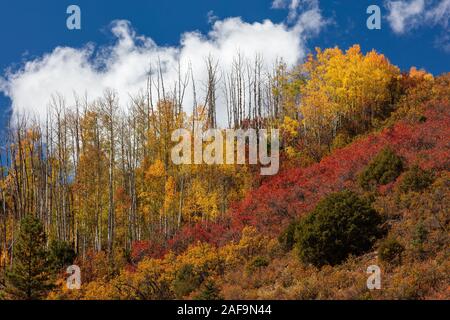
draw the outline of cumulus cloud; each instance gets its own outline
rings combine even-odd
[[[450,0],[441,0],[437,1],[429,0],[401,0],[399,1],[387,1],[386,6],[389,12],[388,18],[387,18],[390,25],[394,32],[398,34],[402,34],[409,30],[425,25],[433,27],[438,25],[442,26],[445,30],[448,30],[448,24],[450,17]]]
[[[113,45],[98,48],[92,43],[81,48],[57,47],[51,52],[33,60],[28,61],[18,70],[7,72],[0,80],[0,90],[11,99],[14,113],[45,116],[52,95],[58,94],[64,97],[68,106],[74,105],[74,93],[82,96],[87,95],[91,100],[100,97],[106,88],[111,88],[117,91],[121,106],[126,108],[130,96],[145,88],[150,65],[160,62],[165,82],[169,85],[174,83],[178,77],[177,69],[180,65],[182,72],[192,71],[197,84],[206,83],[205,60],[209,55],[219,62],[221,68],[225,71],[230,69],[237,52],[250,59],[257,54],[261,55],[267,68],[272,67],[277,59],[282,59],[288,65],[294,65],[307,54],[306,39],[319,30],[324,23],[318,7],[310,7],[298,15],[298,20],[295,24],[277,23],[267,20],[260,22],[248,23],[239,18],[230,18],[214,21],[209,32],[205,35],[198,32],[187,32],[181,35],[179,46],[159,46],[149,37],[136,34],[129,21],[116,21],[111,24],[111,30],[116,39]],[[188,112],[192,109],[193,99],[190,88],[187,88],[184,103]],[[218,117],[223,116],[226,112],[218,110]]]

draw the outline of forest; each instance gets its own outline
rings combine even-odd
[[[404,72],[375,50],[364,53],[357,44],[344,51],[340,48],[318,49],[303,62],[290,69],[281,60],[270,70],[266,70],[260,56],[250,61],[237,54],[230,72],[224,74],[211,56],[205,62],[209,81],[191,85],[194,104],[192,113],[185,110],[184,95],[193,75],[179,72],[178,82],[169,86],[158,63],[149,71],[146,90],[131,98],[126,111],[113,88],[93,102],[79,95],[74,106],[66,104],[65,97],[53,95],[48,114],[37,118],[15,114],[1,141],[0,160],[0,299],[87,300],[91,299],[136,300],[189,299],[213,300],[230,299],[450,299],[449,221],[450,193],[450,73],[434,76],[426,71],[413,68]],[[194,132],[194,123],[201,120],[205,128],[270,130],[278,129],[280,133],[280,170],[275,176],[260,175],[260,164],[175,164],[171,161],[172,131],[182,128]],[[381,290],[369,290],[366,285],[369,265],[379,265],[382,271]],[[67,266],[78,265],[81,272],[81,289],[67,288]]]

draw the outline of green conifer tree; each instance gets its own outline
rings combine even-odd
[[[6,292],[11,299],[28,300],[35,300],[42,299],[52,287],[50,279],[50,264],[47,258],[46,241],[46,235],[42,224],[40,220],[30,215],[21,220],[20,229],[20,233],[15,246],[15,251],[13,267],[6,274],[7,287]]]

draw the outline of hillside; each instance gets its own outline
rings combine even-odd
[[[24,121],[11,128],[8,136],[5,165],[0,169],[0,299],[392,299],[449,299],[450,145],[450,74],[435,76],[415,68],[403,73],[383,55],[373,51],[365,53],[356,45],[345,51],[337,48],[316,51],[301,64],[288,70],[282,63],[273,70],[274,77],[245,84],[255,100],[232,100],[227,120],[232,129],[280,130],[280,171],[272,176],[260,176],[261,164],[176,164],[172,156],[172,133],[181,128],[192,137],[195,121],[203,121],[202,129],[216,129],[216,104],[198,105],[192,116],[186,113],[173,93],[158,92],[159,102],[155,105],[143,96],[134,97],[130,113],[122,113],[115,91],[106,91],[103,97],[79,110],[61,104],[52,111],[55,121],[44,124]],[[67,285],[67,266],[82,273],[77,291]],[[374,290],[368,288],[369,268],[380,271]],[[231,83],[232,89],[239,93],[242,83]]]
[[[319,162],[305,167],[296,167],[294,160],[277,175],[263,180],[260,186],[248,192],[242,201],[237,202],[224,218],[208,224],[200,223],[182,228],[166,246],[157,247],[150,242],[136,243],[133,253],[133,262],[111,281],[104,281],[100,275],[76,296],[59,293],[58,298],[168,298],[173,297],[214,299],[218,298],[233,299],[446,299],[450,298],[449,281],[450,261],[448,247],[450,163],[450,117],[449,90],[450,74],[437,79],[433,89],[438,95],[414,107],[394,113],[379,130],[356,138],[349,145],[334,150]],[[291,223],[309,215],[319,201],[328,195],[343,190],[351,190],[369,200],[373,208],[382,216],[384,233],[376,242],[372,249],[359,256],[351,256],[341,263],[333,266],[316,267],[301,262],[296,249],[286,250],[278,238]],[[392,150],[403,162],[403,168],[393,180],[368,191],[362,188],[358,178],[371,161],[385,148]],[[369,265],[379,265],[382,271],[381,290],[368,290],[366,286],[367,275],[366,270]],[[432,179],[423,185],[424,177],[417,172],[431,172]],[[380,258],[380,250],[385,254]]]

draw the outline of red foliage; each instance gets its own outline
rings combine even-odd
[[[244,200],[234,205],[230,211],[229,216],[221,221],[205,224],[199,223],[189,226],[184,226],[168,243],[167,250],[178,252],[185,250],[189,244],[201,241],[220,246],[231,240],[238,240],[242,229],[247,225],[255,226],[262,233],[275,236],[289,223],[294,219],[303,215],[312,210],[319,200],[328,194],[346,189],[357,189],[357,175],[372,159],[379,151],[388,146],[405,159],[406,165],[419,164],[422,168],[434,171],[450,170],[450,146],[448,140],[450,133],[450,105],[447,101],[430,103],[425,113],[426,121],[418,123],[399,122],[394,126],[360,139],[346,147],[335,151],[319,163],[314,164],[306,168],[292,168],[286,167],[278,175],[260,180],[260,187],[248,193]],[[162,255],[164,251],[149,245],[138,244],[133,247],[133,256],[141,256],[145,251],[150,255]],[[380,192],[388,192],[394,185],[393,184],[381,187]]]
[[[426,122],[410,124],[405,122],[398,122],[394,127],[386,129],[379,133],[370,135],[357,141],[346,147],[336,151],[318,163],[303,169],[299,168],[288,169],[273,177],[263,182],[259,188],[249,193],[245,199],[234,208],[231,214],[233,228],[239,230],[245,225],[253,225],[266,234],[275,235],[293,219],[306,213],[312,209],[320,199],[326,195],[346,188],[355,189],[358,174],[383,147],[389,146],[405,159],[406,165],[418,164],[425,169],[436,171],[450,169],[450,147],[448,140],[450,133],[450,103],[441,101],[429,105],[425,114]],[[393,185],[383,187],[381,191],[388,191]]]
[[[133,243],[131,251],[131,259],[135,264],[141,260],[145,257],[156,258],[162,258],[166,252],[166,248],[160,244],[154,241],[150,240],[144,241],[137,241]]]
[[[184,226],[168,243],[168,247],[173,251],[177,253],[184,251],[191,243],[202,242],[207,242],[216,246],[220,246],[233,239],[238,239],[240,234],[231,228],[230,227],[230,219],[224,219],[216,222],[205,224],[199,223]]]

